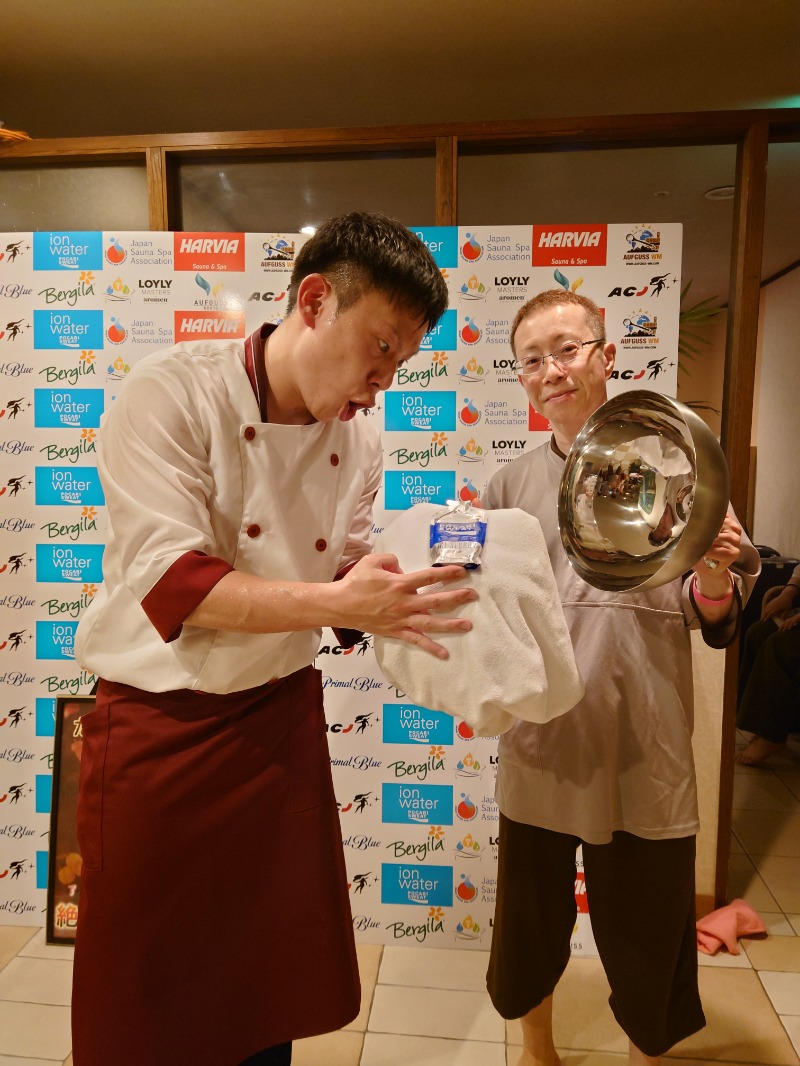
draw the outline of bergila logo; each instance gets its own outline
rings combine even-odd
[[[557,226],[533,225],[532,266],[601,266],[606,264],[607,238],[607,225],[589,226]]]
[[[216,311],[201,311],[174,311],[175,343],[216,337],[225,338],[243,338],[245,334],[245,314]]]
[[[243,233],[174,233],[174,266],[176,270],[207,271],[243,271],[245,267],[245,245]]]

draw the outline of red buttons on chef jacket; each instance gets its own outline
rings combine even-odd
[[[339,457],[336,453],[332,453],[330,457],[330,461],[331,465],[335,467],[339,465],[340,461]]]
[[[246,529],[247,536],[252,539],[256,538],[260,535],[261,531],[261,527],[257,524],[252,524]]]
[[[256,437],[256,432],[255,427],[249,426],[244,429],[244,437],[247,441],[251,441]]]
[[[315,542],[315,547],[317,551],[321,552],[325,551],[327,547],[327,541],[321,538]]]

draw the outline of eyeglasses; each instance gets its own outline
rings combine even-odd
[[[605,344],[604,338],[596,338],[582,342],[570,341],[563,343],[553,354],[542,356],[526,356],[515,362],[514,368],[517,374],[524,377],[535,377],[542,373],[547,359],[552,359],[562,366],[567,366],[575,360],[585,346],[590,345]]]

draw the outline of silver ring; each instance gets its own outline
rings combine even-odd
[[[703,560],[706,567],[711,570],[715,570],[720,566],[719,561],[706,557],[705,556]]]

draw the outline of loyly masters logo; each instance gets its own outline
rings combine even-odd
[[[485,376],[486,370],[475,356],[471,356],[467,361],[459,370],[459,377],[462,382],[481,383],[485,380]]]
[[[431,441],[428,447],[424,449],[416,449],[400,448],[388,453],[397,466],[413,465],[425,469],[434,460],[447,457],[446,443],[448,438],[444,432],[436,432],[432,434]]]
[[[470,915],[466,915],[464,918],[457,922],[455,929],[455,940],[471,942],[479,942],[483,935],[483,931],[478,923]]]
[[[471,833],[467,833],[462,839],[458,841],[455,847],[455,853],[458,858],[469,859],[480,858],[484,848],[475,837]]]
[[[469,302],[485,300],[492,290],[491,287],[487,287],[474,273],[460,288],[459,293],[459,299],[465,302]]]
[[[458,462],[467,464],[484,462],[487,456],[487,451],[482,445],[478,443],[474,437],[470,437],[466,442],[459,447],[458,452]]]

